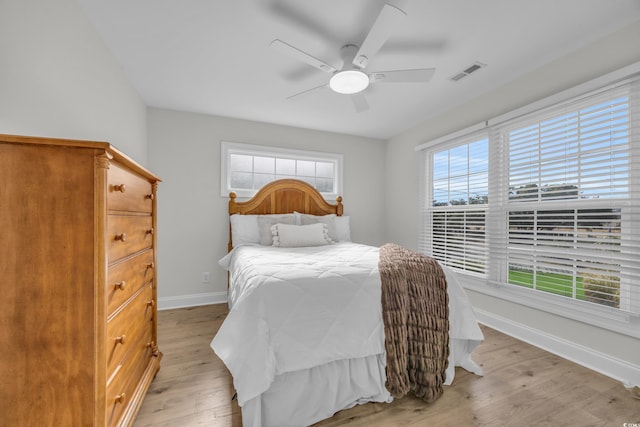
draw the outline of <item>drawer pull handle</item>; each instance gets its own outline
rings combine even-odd
[[[148,348],[154,348],[155,346],[155,342],[153,341],[149,342],[148,342],[146,346]]]
[[[123,335],[116,337],[115,340],[116,344],[124,344],[125,342],[126,335],[123,334]]]
[[[126,285],[126,281],[120,281],[122,282],[115,283],[114,286],[115,290],[124,290]]]
[[[115,397],[115,403],[124,403],[124,402],[126,399],[126,393],[123,392]]]
[[[126,188],[125,184],[120,184],[118,185],[114,185],[113,188],[114,191],[118,191],[125,194]]]
[[[145,194],[145,199],[152,200],[154,199],[154,194],[147,194],[146,196]]]
[[[154,264],[152,261],[150,264],[149,262],[146,266],[147,269],[152,269],[154,268]]]
[[[153,307],[155,305],[154,300],[148,300],[146,305],[150,307]]]
[[[125,242],[126,240],[126,233],[116,234],[115,239],[116,241],[120,241]]]
[[[152,227],[150,230],[149,228],[146,232],[146,234],[151,235],[155,234],[154,233],[154,229]]]

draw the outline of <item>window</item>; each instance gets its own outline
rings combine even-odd
[[[328,199],[332,199],[342,193],[341,185],[342,169],[342,154],[324,153],[228,142],[221,142],[221,194],[224,198],[232,191],[242,197],[251,197],[263,186],[272,181],[285,178],[293,178],[307,182],[315,188]]]
[[[432,205],[429,217],[432,236],[431,241],[431,255],[446,265],[470,272],[485,273],[486,260],[485,222],[488,203],[488,138],[479,139],[434,152],[431,157],[432,183],[430,194]]]
[[[472,130],[417,148],[422,151],[421,228],[420,249],[446,265],[460,272],[496,295],[509,296],[518,302],[567,315],[567,309],[574,310],[580,319],[611,328],[615,321],[629,322],[640,317],[640,209],[640,77],[636,75],[533,111],[513,114],[514,118],[489,122]],[[640,335],[636,327],[632,334]]]
[[[627,297],[621,301],[619,293],[630,286],[631,272],[625,264],[625,257],[640,257],[640,253],[623,238],[622,231],[633,225],[626,222],[630,198],[629,177],[630,149],[629,96],[625,90],[610,90],[605,94],[574,103],[569,111],[554,111],[549,116],[531,123],[519,121],[499,129],[499,136],[508,152],[508,201],[506,205],[507,233],[508,284],[527,287],[546,292],[640,313]]]

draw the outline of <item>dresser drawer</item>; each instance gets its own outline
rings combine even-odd
[[[153,202],[152,184],[147,180],[124,169],[112,163],[109,168],[107,178],[108,185],[107,188],[107,209],[112,211],[152,212]]]
[[[107,321],[106,332],[106,349],[107,375],[110,376],[128,353],[132,351],[139,351],[147,346],[151,339],[151,335],[153,323],[154,304],[152,288],[152,284],[148,284],[136,295],[119,311]]]
[[[108,220],[107,232],[108,242],[108,258],[110,264],[121,258],[138,252],[144,249],[152,247],[154,231],[152,225],[152,217],[145,215],[133,215],[129,216],[123,215],[109,215]]]
[[[107,305],[107,315],[109,315],[144,285],[152,280],[154,276],[154,252],[150,249],[136,256],[109,267],[107,275],[106,293]]]
[[[123,361],[117,365],[114,371],[108,379],[106,394],[106,425],[110,426],[114,426],[122,416],[125,409],[131,403],[138,385],[153,356],[153,350],[145,345],[138,350],[131,351]]]

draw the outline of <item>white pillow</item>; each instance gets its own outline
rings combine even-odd
[[[335,220],[336,232],[337,241],[342,241],[351,242],[350,229],[350,216],[336,216]]]
[[[278,223],[271,227],[273,238],[273,246],[280,247],[294,247],[315,246],[326,245],[334,243],[328,235],[327,225],[322,223],[318,223],[306,225],[293,225]]]
[[[296,218],[293,214],[258,215],[232,214],[230,218],[232,238],[232,243],[234,247],[244,244],[250,244],[257,245],[261,244],[261,238],[258,220],[259,217],[285,217]],[[271,236],[267,244],[271,246]]]
[[[333,235],[332,232],[331,226],[328,222],[329,234],[332,239],[337,242],[345,241],[346,242],[351,242],[350,229],[350,216],[338,216],[334,214],[331,214],[326,217],[332,217],[335,225],[335,231]],[[322,216],[316,216],[294,212],[294,214],[296,217],[296,224],[301,225],[303,224],[302,219],[303,216],[314,218],[322,218]]]
[[[234,247],[244,244],[260,244],[260,237],[257,219],[257,215],[250,215],[232,214],[230,218],[232,238],[232,243]]]
[[[296,223],[300,225],[307,225],[317,223],[323,223],[327,225],[328,232],[329,236],[332,240],[337,241],[336,225],[335,220],[336,216],[335,214],[331,214],[320,216],[305,214],[294,212],[296,215]]]
[[[260,245],[271,246],[273,242],[273,238],[271,228],[274,225],[279,223],[286,224],[295,224],[295,218],[294,214],[284,214],[280,215],[262,215],[257,217],[260,239]]]

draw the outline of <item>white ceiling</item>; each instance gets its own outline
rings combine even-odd
[[[360,45],[386,1],[378,0],[77,0],[122,66],[132,83],[149,106],[252,120],[382,139],[388,139],[443,111],[465,102],[640,19],[640,0],[439,0],[387,1],[402,7],[408,13],[365,70],[372,71],[435,67],[437,72],[429,83],[392,83],[371,85],[365,92],[371,109],[361,113],[356,112],[349,97],[326,89],[289,100],[289,96],[328,82],[330,75],[270,48],[269,43],[277,37],[340,69],[340,48],[347,43]],[[475,62],[483,62],[486,67],[456,83],[448,79]]]

